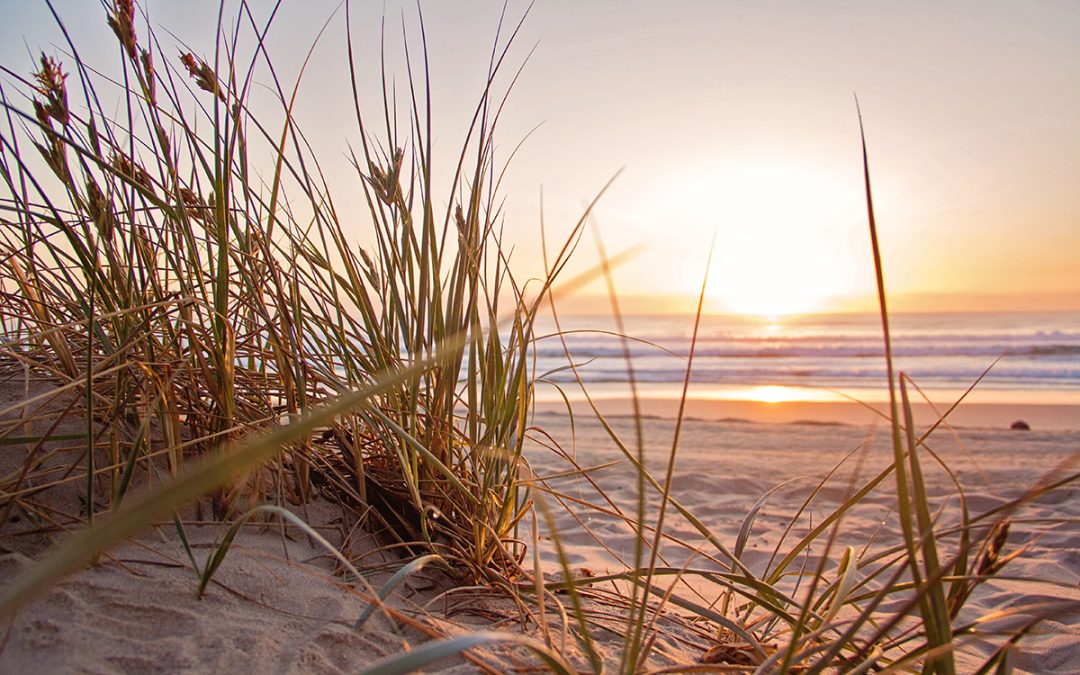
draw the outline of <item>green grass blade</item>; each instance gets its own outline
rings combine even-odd
[[[742,521],[733,552],[736,557],[741,558],[753,527],[757,515],[767,502],[770,497],[778,491],[792,483],[803,479],[803,477],[794,477],[779,484],[770,489],[761,496],[750,509]]]
[[[198,573],[199,566],[195,558],[194,552],[189,542],[185,528],[177,513],[174,511],[172,515],[173,523],[182,547],[184,550],[194,570]]]
[[[233,452],[216,456],[199,463],[182,475],[114,513],[100,519],[96,527],[79,532],[8,585],[0,593],[0,615],[9,613],[65,575],[82,565],[102,549],[134,533],[151,522],[165,516],[182,504],[226,483],[233,475],[257,465],[276,455],[285,444],[304,438],[336,417],[354,410],[366,404],[373,398],[391,390],[406,379],[420,373],[437,360],[433,358],[422,361],[404,370],[383,375],[372,384],[345,395],[290,424],[260,435],[241,445]]]
[[[378,589],[377,596],[380,602],[385,600],[394,589],[410,575],[421,570],[426,566],[437,561],[444,561],[443,557],[437,554],[430,554],[414,559],[400,569],[384,584]],[[361,613],[354,624],[354,630],[360,630],[376,609],[379,603],[373,602]]]
[[[465,651],[488,643],[507,642],[516,644],[528,649],[541,659],[551,672],[561,675],[571,675],[573,671],[567,663],[553,651],[540,643],[524,636],[507,633],[491,632],[475,632],[467,635],[426,643],[404,654],[387,658],[364,671],[364,675],[402,675],[415,672],[441,660],[455,656]]]
[[[573,614],[577,621],[580,628],[580,636],[578,640],[589,661],[594,673],[602,673],[604,669],[604,662],[593,642],[580,598],[575,585],[573,572],[552,514],[543,499],[538,499],[536,504],[540,511],[551,534],[551,539],[556,548],[556,552],[564,577],[563,583],[571,601]],[[540,575],[542,570],[535,570],[535,574]],[[543,598],[538,598],[538,602],[543,602]]]
[[[933,520],[917,452],[912,411],[906,388],[906,376],[901,374],[899,383],[904,417],[908,459],[910,468],[912,493],[911,498],[918,527],[918,548],[922,553],[926,586],[917,590],[920,595],[920,607],[926,627],[927,636],[931,650],[951,644],[950,615],[945,599],[944,585],[933,527]],[[949,675],[956,673],[952,650],[943,650],[941,656],[928,663],[928,670]],[[912,558],[910,562],[913,571],[918,562]]]

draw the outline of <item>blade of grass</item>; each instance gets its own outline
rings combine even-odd
[[[402,675],[419,671],[427,666],[484,644],[502,642],[512,643],[526,648],[542,660],[545,666],[558,675],[571,675],[573,671],[560,656],[540,643],[524,636],[500,632],[486,632],[478,631],[465,635],[426,643],[404,654],[386,658],[364,671],[364,675]]]
[[[136,532],[147,524],[173,511],[176,507],[225,483],[234,474],[256,465],[274,456],[285,444],[301,439],[336,417],[367,404],[373,397],[390,390],[401,382],[438,362],[436,358],[430,358],[399,372],[384,374],[371,385],[340,397],[335,401],[301,417],[293,423],[259,435],[229,454],[221,454],[203,461],[152,493],[130,503],[120,510],[102,519],[95,527],[76,534],[28,571],[8,584],[0,594],[0,614],[7,614],[28,600],[108,546]]]

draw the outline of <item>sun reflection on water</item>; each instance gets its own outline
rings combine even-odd
[[[758,401],[769,403],[778,403],[796,400],[803,400],[803,396],[801,392],[792,391],[792,388],[778,385],[765,385],[750,388],[748,391],[748,399]]]
[[[836,401],[842,398],[834,392],[807,387],[776,385],[755,385],[757,386],[737,387],[723,391],[709,392],[713,395],[708,397],[717,400],[738,400],[768,403],[811,402]]]

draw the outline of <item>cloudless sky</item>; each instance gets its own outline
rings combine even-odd
[[[541,125],[516,155],[505,183],[507,234],[522,274],[538,272],[540,190],[550,239],[566,232],[586,203],[621,168],[625,169],[601,201],[595,217],[610,252],[642,243],[645,251],[616,272],[618,287],[635,309],[684,308],[703,276],[710,239],[717,233],[708,309],[768,313],[865,307],[873,284],[861,184],[861,156],[853,93],[863,105],[888,286],[904,309],[1080,308],[1080,3],[1069,0],[1012,2],[820,2],[537,0],[517,41],[503,85],[535,44],[498,134],[502,160],[533,127]],[[451,166],[482,86],[502,2],[422,2],[431,59],[437,161]],[[355,219],[357,238],[365,238],[355,176],[347,172],[346,145],[356,141],[345,62],[344,13],[339,11],[317,47],[295,112],[331,176],[335,194]],[[7,67],[27,73],[39,47],[62,57],[65,49],[44,2],[0,0],[0,56]],[[386,13],[390,52],[399,54],[402,17],[414,41],[418,35],[414,2],[353,2],[353,34],[365,83],[364,105],[376,103],[380,16]],[[322,24],[333,15],[338,3],[285,0],[268,45],[284,80],[291,82]],[[168,54],[177,38],[209,57],[218,3],[157,0],[144,4]],[[92,63],[116,64],[116,45],[97,2],[56,2],[84,57]],[[589,237],[577,265],[582,270],[595,260]],[[512,24],[528,6],[514,0],[507,9]],[[253,2],[257,14],[266,15],[270,2]]]

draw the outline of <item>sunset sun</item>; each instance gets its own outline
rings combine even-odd
[[[737,236],[717,251],[710,272],[708,296],[718,309],[731,312],[763,316],[776,316],[828,310],[830,300],[848,291],[856,272],[851,258],[845,255],[845,251],[830,249],[828,241],[820,242],[808,234],[777,223],[759,223]]]
[[[0,672],[489,672],[580,673],[757,672],[1066,673],[1080,657],[1080,102],[1080,0],[870,2],[345,0],[0,0],[0,407]]]
[[[678,204],[680,255],[689,260],[703,256],[701,242],[715,230],[717,241],[709,271],[707,310],[769,317],[830,310],[834,299],[868,289],[863,249],[866,245],[858,192],[822,167],[773,162],[760,162],[732,170],[704,167],[661,195],[670,213],[672,204]],[[689,268],[683,281],[688,292],[701,286],[700,270]]]

